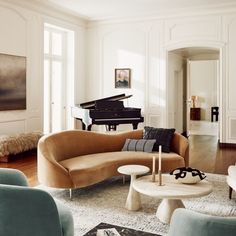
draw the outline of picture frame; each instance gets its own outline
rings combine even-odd
[[[0,53],[0,111],[13,110],[26,110],[26,57],[24,56],[12,55]]]
[[[129,68],[116,68],[115,71],[115,88],[131,88],[131,69]]]

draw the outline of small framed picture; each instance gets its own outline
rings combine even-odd
[[[115,88],[131,88],[131,69],[127,68],[118,68],[120,69],[115,69]]]

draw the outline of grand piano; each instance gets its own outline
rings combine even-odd
[[[108,131],[115,130],[119,124],[133,124],[133,129],[137,129],[139,123],[143,122],[144,118],[141,115],[141,108],[124,107],[123,101],[120,100],[126,99],[132,96],[132,95],[119,94],[114,96],[104,98],[83,103],[79,104],[72,108],[72,117],[82,122],[82,129],[86,131],[86,129],[90,131],[92,129],[92,125],[106,125],[106,128]]]

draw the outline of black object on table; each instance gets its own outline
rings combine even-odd
[[[121,236],[162,236],[158,234],[154,234],[138,230],[136,230],[119,226],[109,224],[105,223],[101,223],[94,228],[85,234],[84,236],[96,236],[98,228],[99,229],[104,229],[111,228],[115,228]]]

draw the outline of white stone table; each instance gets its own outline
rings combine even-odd
[[[125,166],[120,166],[117,170],[119,173],[131,176],[129,192],[127,198],[125,208],[126,206],[126,209],[135,211],[139,209],[141,205],[140,194],[134,190],[132,186],[134,181],[135,180],[137,175],[141,175],[149,172],[151,170],[147,167],[142,165],[123,165]]]
[[[173,213],[176,208],[183,208],[185,207],[181,199],[188,198],[192,198],[201,197],[207,195],[212,192],[212,184],[205,180],[203,180],[196,184],[182,184],[175,180],[174,176],[167,174],[162,175],[162,180],[163,186],[158,186],[158,182],[152,182],[151,180],[152,176],[150,175],[139,178],[133,181],[132,185],[134,189],[138,192],[149,196],[158,198],[163,199],[157,210],[156,215],[159,219],[161,221],[165,223],[169,223]],[[159,176],[156,176],[157,181]],[[131,201],[132,203],[132,198]]]

